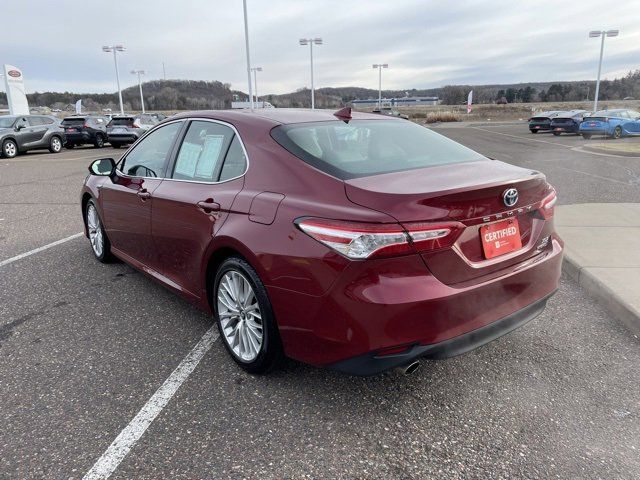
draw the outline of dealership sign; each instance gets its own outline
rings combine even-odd
[[[29,114],[29,108],[24,85],[22,71],[15,66],[4,64],[4,72],[5,86],[10,114],[13,115],[25,115]]]

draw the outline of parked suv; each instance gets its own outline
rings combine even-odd
[[[103,116],[91,115],[74,115],[65,118],[62,122],[62,126],[65,130],[67,140],[66,147],[71,149],[79,145],[92,144],[97,148],[102,148],[106,142],[107,136],[107,131],[106,127],[108,122],[107,118]]]
[[[4,116],[0,117],[0,139],[1,151],[0,155],[9,158],[14,158],[20,153],[36,149],[48,149],[52,153],[59,153],[65,142],[65,134],[55,117],[40,115],[24,115],[22,116]]]
[[[119,148],[124,145],[133,143],[148,130],[157,124],[158,120],[153,115],[145,114],[140,115],[121,115],[113,116],[107,126],[108,140],[113,148]]]

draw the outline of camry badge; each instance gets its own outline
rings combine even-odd
[[[505,190],[502,196],[504,204],[508,207],[512,207],[517,203],[518,199],[518,193],[517,189],[513,188],[508,188],[510,189]]]

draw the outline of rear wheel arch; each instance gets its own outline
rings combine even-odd
[[[213,313],[214,307],[212,304],[212,295],[216,273],[221,264],[229,257],[236,257],[241,259],[248,263],[256,272],[264,284],[267,284],[265,272],[257,258],[245,247],[237,241],[229,242],[219,240],[216,244],[211,247],[205,265],[203,277],[207,302]]]

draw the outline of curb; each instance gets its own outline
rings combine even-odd
[[[590,272],[583,269],[565,250],[562,265],[562,269],[572,278],[593,298],[611,314],[624,324],[635,336],[640,336],[640,312],[618,295],[595,275]]]

